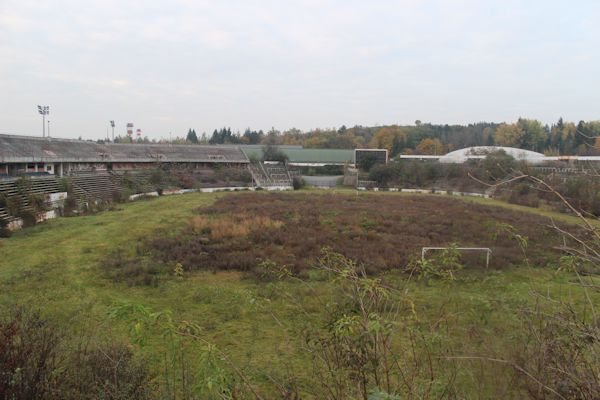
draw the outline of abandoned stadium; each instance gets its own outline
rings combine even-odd
[[[259,188],[270,190],[292,190],[294,178],[301,176],[309,168],[333,167],[345,175],[343,183],[362,189],[369,186],[359,179],[357,166],[368,157],[379,163],[388,163],[387,149],[305,149],[300,146],[284,145],[277,147],[285,156],[286,162],[260,161],[263,157],[263,147],[259,145],[194,145],[105,143],[78,140],[9,135],[0,135],[0,218],[11,230],[25,224],[52,218],[62,213],[76,213],[80,210],[89,210],[114,201],[133,199],[142,196],[154,196],[192,191],[239,190],[252,190]],[[398,156],[402,160],[418,159],[425,162],[462,163],[475,158],[482,158],[486,152],[501,149],[521,160],[537,165],[552,161],[577,161],[575,156],[566,160],[517,149],[489,147],[462,149],[444,156]],[[340,175],[310,177],[304,176],[310,185],[327,188],[334,187],[341,179]]]
[[[291,186],[292,177],[285,165],[267,165],[259,163],[252,166],[246,154],[239,147],[223,146],[192,146],[180,145],[99,143],[86,141],[6,135],[0,135],[0,219],[8,220],[12,228],[22,225],[20,214],[35,207],[35,203],[44,203],[45,212],[37,212],[36,219],[41,220],[54,217],[57,209],[62,209],[69,196],[73,207],[80,208],[111,201],[124,196],[130,197],[146,193],[154,194],[171,189],[187,190],[223,188],[250,188],[257,186],[272,188],[286,188]]]

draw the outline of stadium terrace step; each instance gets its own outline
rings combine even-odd
[[[78,173],[71,176],[73,185],[74,194],[78,202],[80,203],[103,201],[108,201],[112,199],[114,193],[120,191],[119,187],[111,181],[110,176],[107,172],[98,172],[94,173]]]
[[[292,178],[285,164],[281,165],[265,164],[263,163],[249,164],[249,170],[257,186],[261,187],[282,186],[292,186]]]
[[[151,182],[152,170],[130,171],[110,171],[109,174],[110,178],[114,185],[120,188],[127,188],[132,189],[136,193],[145,193],[155,190]]]
[[[40,175],[31,177],[6,179],[0,180],[0,194],[7,198],[13,198],[18,197],[20,205],[23,209],[31,209],[30,200],[31,196],[45,196],[54,193],[60,192],[58,181],[55,176],[49,175]],[[11,220],[15,218],[6,207],[0,207],[0,218]]]

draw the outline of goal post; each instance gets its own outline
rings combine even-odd
[[[423,261],[425,260],[425,256],[428,251],[442,250],[453,249],[460,251],[465,251],[486,252],[486,269],[488,269],[489,265],[490,258],[492,253],[491,249],[487,247],[422,247],[422,255],[421,260]]]

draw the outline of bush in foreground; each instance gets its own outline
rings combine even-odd
[[[62,336],[49,321],[43,318],[39,312],[18,308],[14,308],[7,317],[0,321],[0,398],[19,400],[45,398],[50,397],[59,387],[58,373],[60,365],[60,356],[58,352],[58,346],[62,340]]]
[[[22,307],[13,307],[0,322],[0,399],[20,400],[39,399],[149,399],[154,398],[155,387],[152,382],[153,377],[144,361],[134,356],[132,348],[126,344],[112,341],[105,344],[95,344],[92,337],[69,337],[52,321],[44,317],[37,311]],[[78,340],[83,343],[77,350],[70,349],[71,343]]]

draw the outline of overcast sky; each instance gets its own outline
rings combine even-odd
[[[50,105],[51,136],[94,138],[105,137],[109,119],[117,120],[116,133],[124,134],[127,121],[151,138],[184,135],[191,126],[199,133],[220,127],[270,129],[332,127],[360,125],[411,124],[417,119],[435,123],[465,123],[481,121],[515,121],[520,115],[551,123],[561,116],[572,121],[600,119],[600,0],[555,0],[332,0],[272,1],[150,0],[54,1],[0,0],[0,132],[41,136],[42,121],[36,110],[37,104]]]

